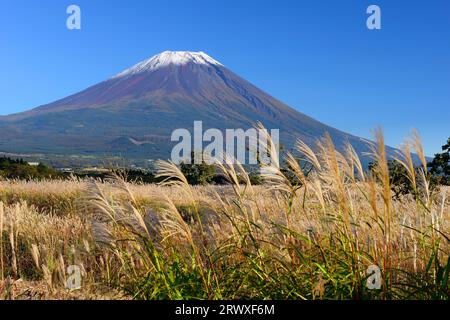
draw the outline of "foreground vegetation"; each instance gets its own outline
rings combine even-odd
[[[158,162],[159,185],[146,185],[128,182],[119,175],[112,175],[107,181],[74,178],[70,181],[32,181],[6,180],[0,183],[0,298],[13,299],[65,298],[70,299],[337,299],[450,299],[450,206],[447,187],[430,188],[430,176],[424,154],[417,135],[404,148],[396,161],[404,168],[404,175],[410,186],[410,193],[397,195],[392,189],[388,163],[382,135],[377,133],[372,155],[374,164],[370,172],[364,171],[357,155],[349,145],[342,154],[335,149],[329,137],[319,141],[313,149],[299,141],[296,150],[308,167],[308,176],[295,155],[286,154],[286,167],[282,171],[269,142],[268,151],[274,162],[262,168],[263,185],[254,186],[243,166],[216,164],[216,168],[229,182],[228,186],[191,186],[179,167],[169,162]],[[82,284],[80,289],[69,291],[65,289],[69,265],[81,266]],[[381,269],[381,289],[368,289],[367,282],[371,274],[366,272],[371,265]],[[422,164],[420,170],[414,167],[410,148],[418,155]]]

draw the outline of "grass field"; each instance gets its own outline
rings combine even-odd
[[[422,160],[422,170],[414,170],[409,148],[405,147],[399,159],[406,169],[413,188],[410,194],[397,199],[391,194],[383,137],[379,133],[372,155],[377,164],[371,175],[364,171],[355,153],[349,146],[344,153],[337,152],[329,139],[325,139],[313,150],[300,142],[297,147],[314,169],[307,177],[293,156],[286,155],[290,170],[299,183],[294,185],[276,162],[263,168],[264,185],[253,186],[242,166],[216,165],[231,183],[227,186],[190,186],[178,168],[170,162],[158,162],[159,175],[169,179],[162,185],[145,185],[126,183],[117,175],[105,182],[84,180],[62,181],[0,181],[0,298],[7,299],[449,299],[450,247],[450,190],[447,186],[430,191],[425,159],[417,139],[410,144]],[[81,271],[81,289],[69,290],[65,288],[70,273],[67,266],[79,266]],[[381,288],[373,290],[366,284],[375,265],[380,271]]]

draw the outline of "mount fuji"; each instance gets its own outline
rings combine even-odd
[[[60,155],[82,155],[105,156],[118,155],[130,159],[146,159],[169,158],[171,149],[175,143],[170,141],[171,132],[178,128],[192,129],[194,121],[203,120],[203,128],[234,129],[241,128],[245,130],[252,127],[259,120],[269,129],[273,128],[280,129],[280,142],[287,148],[292,147],[297,137],[310,144],[328,131],[339,149],[348,140],[360,154],[368,150],[368,141],[335,129],[291,108],[235,74],[219,62],[202,52],[166,51],[141,62],[109,79],[63,99],[21,113],[0,117],[0,152],[55,154]]]

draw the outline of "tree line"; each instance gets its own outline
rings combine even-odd
[[[13,159],[8,157],[0,158],[0,177],[8,179],[34,180],[49,179],[63,179],[74,176],[82,178],[90,177],[100,179],[105,179],[109,176],[108,172],[76,172],[72,173],[60,172],[41,163],[36,165],[32,165],[22,159]],[[216,172],[213,166],[204,162],[200,164],[196,164],[180,163],[180,169],[187,179],[190,184],[195,185],[218,184],[226,184],[227,182],[225,178]],[[435,155],[432,161],[428,163],[431,186],[444,185],[450,185],[450,138],[448,138],[447,143],[442,146],[442,152]],[[411,189],[410,183],[406,176],[406,169],[396,161],[390,160],[388,164],[391,181],[392,189],[396,196],[409,193]],[[156,183],[160,181],[152,170],[124,169],[113,169],[119,172],[129,181],[144,183]],[[262,182],[256,170],[249,170],[249,175],[252,183],[256,185]],[[300,181],[291,181],[296,184]],[[289,170],[282,169],[286,172]],[[369,168],[373,167],[373,163]]]

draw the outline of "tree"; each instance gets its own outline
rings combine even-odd
[[[205,185],[209,183],[213,180],[215,173],[214,167],[206,163],[203,158],[201,164],[194,164],[194,154],[192,151],[191,155],[191,159],[190,163],[184,163],[184,162],[180,164],[180,168],[182,172],[185,176],[190,185]]]
[[[30,179],[34,179],[41,180],[39,179],[59,178],[63,175],[59,172],[42,164],[35,166],[30,165],[22,159],[17,160],[9,158],[4,157],[0,159],[0,176],[9,179],[21,179],[25,180]]]
[[[414,193],[414,190],[410,180],[408,178],[408,174],[404,166],[397,161],[393,160],[388,160],[388,166],[390,181],[391,190],[394,194],[395,199],[399,199],[403,195],[411,194]],[[369,163],[369,169],[371,172],[375,167],[375,163]],[[417,171],[417,168],[414,169]]]
[[[429,170],[432,175],[433,183],[444,185],[450,185],[450,138],[448,138],[447,143],[441,147],[443,152],[439,154],[435,154],[435,156],[432,162],[428,163]]]
[[[301,187],[304,183],[302,182],[286,160],[284,160],[283,165],[281,169],[281,171],[290,182],[293,186]],[[309,177],[308,176],[313,170],[313,165],[306,161],[304,157],[294,156],[294,158],[298,164],[305,177]]]

